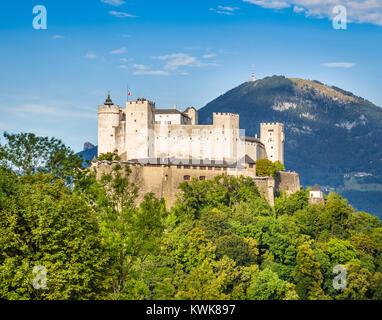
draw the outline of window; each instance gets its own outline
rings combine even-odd
[[[183,178],[184,181],[189,181],[190,180],[190,176],[189,175],[185,175]]]
[[[204,176],[200,176],[199,179],[201,181],[205,180],[206,177]]]
[[[249,164],[249,168],[253,168],[255,166],[253,164]]]

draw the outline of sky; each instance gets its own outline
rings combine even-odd
[[[97,106],[103,104],[109,90],[115,104],[124,106],[128,85],[134,99],[142,97],[155,101],[158,108],[172,108],[175,104],[182,110],[191,105],[199,109],[218,96],[250,79],[253,66],[257,80],[272,75],[318,80],[352,92],[382,107],[382,0],[154,0],[3,0],[1,8],[0,35],[0,132],[33,132],[39,135],[59,138],[77,152],[82,150],[85,141],[97,144]],[[46,9],[46,29],[37,29],[33,22],[42,12],[32,10],[38,4]],[[346,29],[337,29],[333,23],[344,11],[332,12],[338,4],[346,9]],[[44,20],[37,19],[37,27]]]

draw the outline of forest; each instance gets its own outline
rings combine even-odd
[[[11,300],[243,300],[382,300],[382,224],[379,218],[365,212],[358,212],[348,204],[346,199],[333,192],[326,195],[324,204],[309,205],[309,187],[288,196],[279,193],[272,208],[263,197],[252,179],[222,175],[213,180],[184,182],[175,205],[168,211],[163,199],[156,199],[153,194],[147,194],[138,206],[137,201],[139,190],[129,178],[130,167],[116,164],[110,174],[104,174],[97,179],[95,170],[83,167],[83,161],[58,139],[37,136],[29,133],[11,134],[5,132],[0,147],[0,299]]]

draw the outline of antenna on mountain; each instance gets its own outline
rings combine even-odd
[[[254,65],[252,65],[252,72],[251,81],[254,82],[256,81],[254,69]]]

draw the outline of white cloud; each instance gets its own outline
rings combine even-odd
[[[349,23],[368,23],[382,26],[382,0],[242,0],[245,2],[260,6],[264,8],[277,9],[293,8],[294,12],[299,13],[304,12],[306,16],[318,18],[332,18],[338,14],[333,13],[333,8],[338,5],[342,5],[346,7],[348,20]]]
[[[206,59],[216,57],[216,54],[206,54],[201,57]]]
[[[289,1],[277,0],[243,0],[244,2],[248,2],[253,4],[258,5],[264,8],[279,9],[287,8],[290,7]]]
[[[113,15],[119,18],[137,18],[137,16],[127,13],[123,12],[113,11],[109,11],[109,14],[112,15]]]
[[[333,68],[350,68],[356,65],[355,63],[345,62],[335,62],[333,63],[325,63],[321,64],[321,66]]]
[[[233,7],[223,6],[219,5],[218,8],[218,9],[227,11],[231,11],[231,12],[236,10],[240,10],[239,9],[238,7]]]
[[[132,66],[134,69],[143,70],[147,70],[151,67],[149,67],[145,65],[139,64],[135,64]]]
[[[215,66],[219,66],[215,63],[207,63],[201,62],[198,58],[191,56],[187,54],[179,53],[175,53],[177,54],[172,54],[161,56],[152,57],[159,60],[165,61],[165,64],[164,69],[174,71],[181,67],[198,67]]]
[[[89,59],[97,59],[98,57],[95,53],[91,52],[89,52],[85,54],[84,58]]]
[[[211,8],[208,10],[213,11],[219,14],[226,15],[234,15],[234,11],[241,9],[238,7],[232,7],[219,5],[217,8]]]
[[[117,7],[122,5],[126,2],[122,0],[101,0],[102,3],[109,4],[113,6],[116,6]]]
[[[157,76],[170,75],[170,73],[166,71],[162,70],[139,70],[132,73],[135,75],[153,75]]]
[[[111,51],[110,54],[121,54],[126,52],[126,48],[124,47],[114,50]]]
[[[61,35],[54,35],[53,34],[52,39],[62,39],[65,37]]]

